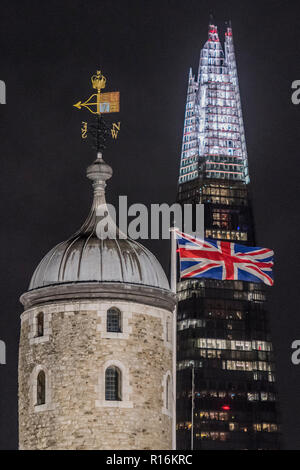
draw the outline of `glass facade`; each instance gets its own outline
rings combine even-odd
[[[200,278],[178,282],[177,368],[177,449],[184,449],[225,449],[279,449],[279,443],[274,358],[267,313],[265,287],[260,284],[237,281],[220,281]],[[214,25],[209,25],[209,38],[201,52],[198,78],[197,82],[190,71],[187,106],[177,199],[181,203],[203,203],[205,208],[205,237],[256,246],[249,183],[247,156],[241,110],[231,28],[227,29],[225,40],[225,57],[219,41],[217,29]]]
[[[227,28],[225,39],[225,55],[220,42],[216,26],[209,25],[208,40],[201,51],[197,80],[190,69],[188,88],[180,168],[179,183],[183,183],[197,178],[200,172],[208,178],[230,179],[236,181],[249,181],[248,172],[247,155],[235,58],[232,34],[231,28]],[[201,168],[199,168],[199,157],[202,159]]]

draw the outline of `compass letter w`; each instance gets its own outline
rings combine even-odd
[[[111,130],[112,138],[115,139],[116,139],[118,135],[118,133],[120,130],[120,122],[117,123],[119,124],[113,123],[113,125]]]

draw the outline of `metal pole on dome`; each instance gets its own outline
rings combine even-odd
[[[176,359],[177,343],[177,302],[176,302],[173,314],[173,377],[173,410],[172,417],[173,415],[172,426],[172,449],[176,451],[176,365],[177,357]],[[170,280],[171,290],[175,295],[177,291],[176,287],[177,285],[177,252],[176,231],[176,227],[173,227],[170,229],[171,233],[171,265]]]

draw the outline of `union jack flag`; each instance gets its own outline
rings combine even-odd
[[[268,248],[252,247],[241,245],[235,243],[208,239],[200,240],[182,232],[176,231],[177,240],[180,257],[180,264],[181,278],[199,278],[201,277],[222,280],[238,280],[252,282],[263,282],[269,286],[273,286],[273,272],[272,272],[274,252]]]

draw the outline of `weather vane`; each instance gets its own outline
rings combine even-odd
[[[93,145],[97,151],[105,150],[107,137],[110,132],[112,139],[116,139],[120,130],[120,122],[113,122],[110,129],[102,117],[103,114],[118,113],[120,110],[120,95],[119,91],[102,93],[101,91],[106,87],[106,78],[99,69],[91,78],[91,81],[93,89],[97,90],[97,93],[93,93],[90,97],[83,102],[79,101],[75,104],[73,106],[80,110],[84,108],[88,110],[91,114],[96,115],[96,122],[88,126],[87,121],[82,121],[81,133],[82,139],[86,139],[89,133],[93,138]],[[92,129],[89,131],[88,127]]]

